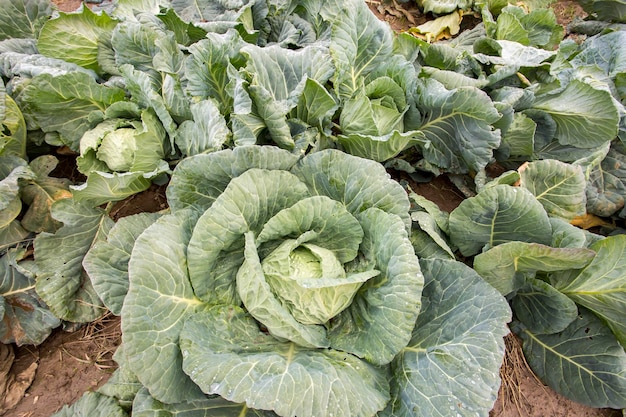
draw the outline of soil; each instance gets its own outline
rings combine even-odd
[[[13,388],[12,395],[0,400],[0,415],[7,417],[49,417],[64,405],[73,403],[87,391],[96,389],[106,382],[116,366],[111,357],[121,341],[120,319],[110,314],[77,330],[69,331],[58,329],[41,345],[16,347],[9,345],[0,351],[0,393],[6,383]],[[523,356],[519,339],[511,334],[505,338],[507,351],[501,371],[502,383],[498,399],[489,417],[622,417],[622,412],[617,410],[589,408],[569,400],[557,394],[539,381],[529,368]],[[422,23],[430,18],[421,14],[412,1],[400,6],[392,0],[366,0],[373,11],[382,19],[386,20],[397,30],[403,30]],[[153,186],[148,190],[115,205],[111,213],[115,219],[143,211],[159,211],[167,206],[163,186]],[[412,183],[413,190],[437,203],[443,210],[451,211],[464,199],[463,194],[444,176],[427,183]],[[565,26],[576,16],[585,16],[579,6],[573,0],[559,0],[554,6],[559,22]],[[71,11],[79,7],[81,0],[53,0],[61,11]],[[61,156],[60,172],[64,169],[73,170],[72,156]],[[15,404],[7,404],[12,397],[19,401]]]

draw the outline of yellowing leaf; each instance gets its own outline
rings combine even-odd
[[[409,29],[410,33],[417,37],[424,39],[428,42],[438,41],[442,39],[448,39],[459,33],[463,14],[461,10],[458,10],[450,14],[439,17],[414,28]]]
[[[588,213],[581,216],[577,216],[570,221],[570,224],[581,228],[586,230],[596,226],[604,226],[611,225],[601,218],[592,214]]]

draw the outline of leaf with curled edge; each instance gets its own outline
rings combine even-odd
[[[52,205],[57,201],[73,196],[69,190],[70,180],[65,178],[57,178],[49,175],[56,167],[58,163],[57,158],[51,155],[44,155],[33,160],[29,165],[31,169],[35,174],[35,178],[29,179],[25,179],[21,181],[21,193],[23,201],[30,206],[29,207],[21,222],[22,226],[27,230],[34,232],[55,232],[63,224],[52,217]]]
[[[35,277],[29,274],[18,266],[18,262],[22,261],[26,254],[25,249],[12,249],[0,258],[0,342],[7,344],[14,343],[19,346],[29,344],[38,345],[46,339],[54,328],[60,325],[61,321],[51,313],[35,291]]]

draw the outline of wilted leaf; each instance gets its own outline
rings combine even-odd
[[[24,274],[18,267],[18,262],[22,260],[25,254],[23,250],[10,250],[0,258],[0,342],[5,344],[14,343],[18,345],[37,345],[43,342],[49,335],[53,329],[61,324],[60,320],[52,314],[38,296],[35,290],[35,278]]]
[[[15,356],[12,345],[8,344],[0,344],[0,399],[0,415],[3,415],[9,411],[23,398],[26,391],[32,383],[35,377],[38,364],[36,361],[32,363],[25,370],[17,371],[16,367],[11,367],[14,363]]]
[[[61,226],[61,223],[53,218],[51,212],[51,208],[54,203],[59,200],[72,197],[69,187],[71,183],[68,179],[52,177],[48,175],[56,168],[58,161],[53,155],[46,155],[37,158],[30,163],[31,170],[35,173],[36,177],[31,180],[22,180],[21,185],[22,190],[21,193],[23,201],[30,206],[29,207],[21,222],[23,227],[27,230],[34,232],[41,232],[43,231],[53,233]]]

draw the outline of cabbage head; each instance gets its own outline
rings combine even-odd
[[[73,187],[76,200],[91,203],[94,207],[112,201],[118,201],[145,190],[157,179],[170,171],[167,161],[172,153],[172,147],[165,130],[154,111],[150,110],[141,110],[132,104],[122,102],[107,109],[107,118],[83,134],[80,140],[80,155],[77,159],[77,169],[87,177],[86,183]]]
[[[122,309],[123,347],[128,365],[154,399],[168,404],[220,398],[283,416],[372,416],[385,408],[391,399],[388,365],[410,341],[420,308],[424,279],[408,234],[411,226],[408,196],[400,184],[392,180],[380,164],[330,149],[299,158],[289,152],[269,146],[247,146],[186,158],[176,167],[167,191],[172,213],[162,217],[138,237],[129,264],[129,290]]]

